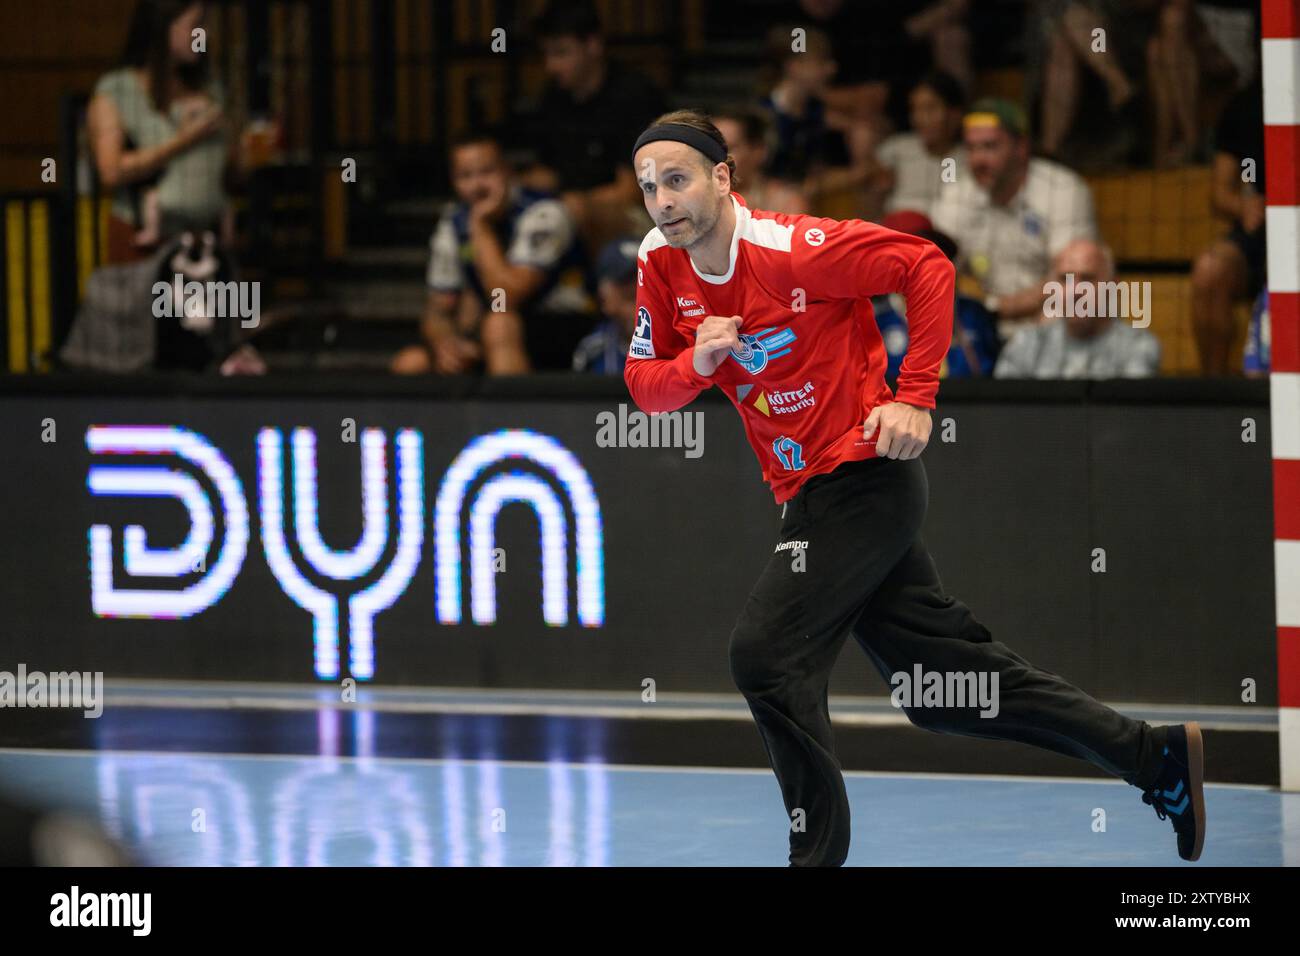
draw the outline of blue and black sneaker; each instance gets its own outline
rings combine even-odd
[[[1179,856],[1184,860],[1196,861],[1202,853],[1206,823],[1203,793],[1203,740],[1198,723],[1190,723],[1168,726],[1161,771],[1153,786],[1143,793],[1142,800],[1153,807],[1160,819],[1170,819],[1176,833]]]

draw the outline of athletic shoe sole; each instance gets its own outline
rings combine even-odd
[[[1190,775],[1190,798],[1196,827],[1195,840],[1191,854],[1186,858],[1190,861],[1197,861],[1201,855],[1204,843],[1206,828],[1206,819],[1203,788],[1203,771],[1204,751],[1203,738],[1198,723],[1190,722],[1185,725],[1188,755],[1188,767]]]

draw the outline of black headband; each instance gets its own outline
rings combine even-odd
[[[650,127],[639,136],[633,149],[633,160],[635,166],[635,155],[643,146],[651,142],[667,140],[679,142],[692,147],[699,151],[715,163],[726,162],[727,150],[708,134],[703,131],[684,124],[669,123]]]

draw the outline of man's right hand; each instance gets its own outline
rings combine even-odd
[[[696,329],[696,342],[693,355],[693,366],[698,375],[708,377],[713,375],[732,349],[739,348],[740,342],[738,330],[743,321],[740,316],[706,316]]]

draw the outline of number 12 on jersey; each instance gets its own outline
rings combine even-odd
[[[789,438],[782,436],[775,440],[772,445],[773,452],[783,467],[787,470],[800,470],[804,468],[805,464],[802,458],[802,446],[798,443]]]

